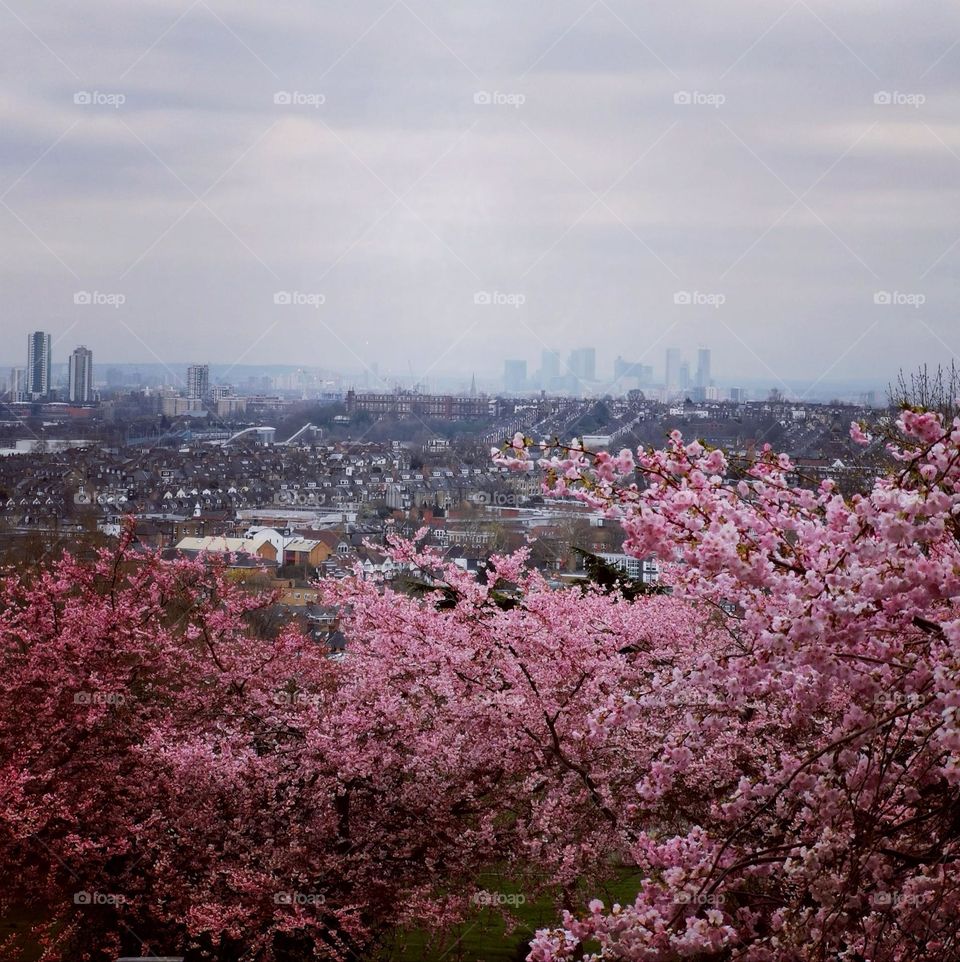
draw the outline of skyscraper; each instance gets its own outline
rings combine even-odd
[[[209,392],[209,365],[205,364],[195,364],[189,366],[187,370],[187,387],[186,394],[188,398],[205,398]]]
[[[705,389],[710,386],[711,376],[711,353],[710,349],[702,348],[698,350],[698,364],[696,374],[696,387],[700,389]]]
[[[540,380],[542,389],[550,389],[554,384],[556,379],[560,377],[560,353],[554,350],[544,349],[541,354]]]
[[[48,395],[51,385],[51,334],[41,331],[37,331],[28,335],[28,352],[26,393],[33,399],[41,399]]]
[[[572,350],[569,356],[568,365],[569,373],[578,381],[591,382],[596,380],[596,361],[595,350],[592,346]]]
[[[9,379],[7,386],[7,392],[9,400],[15,403],[25,400],[25,395],[26,373],[25,369],[20,367],[11,367]]]
[[[680,349],[676,348],[667,348],[665,362],[665,386],[668,392],[677,390],[680,385],[680,377],[681,355]]]
[[[527,387],[527,362],[524,360],[506,360],[504,363],[504,385],[506,392],[516,394],[523,393]]]
[[[92,351],[83,346],[78,346],[72,353],[69,363],[69,399],[71,403],[88,404],[93,400],[93,370]]]

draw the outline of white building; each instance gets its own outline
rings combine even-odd
[[[209,365],[203,364],[194,364],[187,367],[187,387],[186,394],[188,398],[201,399],[206,397],[209,393]]]
[[[92,351],[83,346],[78,346],[72,353],[69,363],[69,402],[79,404],[89,404],[93,399],[93,370]]]

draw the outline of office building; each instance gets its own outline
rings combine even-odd
[[[543,350],[541,354],[541,365],[540,372],[541,386],[547,388],[556,379],[560,377],[561,371],[560,356],[559,352],[552,350]]]
[[[10,401],[15,403],[24,401],[26,398],[26,372],[24,368],[16,367],[10,369],[9,379],[6,386],[6,393]]]
[[[93,399],[93,370],[92,351],[83,346],[78,346],[73,352],[69,361],[69,375],[68,398],[71,403],[78,404],[90,404]]]
[[[705,389],[710,386],[711,380],[711,350],[702,348],[698,350],[698,364],[696,374],[695,386],[701,389]]]
[[[667,348],[665,360],[665,387],[668,392],[679,390],[680,385],[680,379],[681,355],[680,349],[676,348]]]
[[[527,389],[527,361],[513,359],[504,361],[504,388],[507,393],[521,394]]]
[[[28,349],[26,394],[33,400],[45,398],[49,394],[51,386],[51,334],[41,331],[37,331],[28,335]]]
[[[636,362],[627,361],[619,355],[614,362],[614,382],[621,382],[628,379],[634,379],[640,386],[649,385],[653,377],[653,370],[651,366]]]
[[[572,350],[569,355],[568,366],[569,373],[578,382],[592,382],[596,380],[596,360],[595,349],[591,347],[586,347]]]
[[[186,395],[188,398],[199,399],[205,398],[209,393],[209,365],[205,364],[195,364],[189,366],[187,370],[187,386]]]
[[[501,416],[503,410],[497,399],[484,397],[469,397],[454,395],[428,395],[399,390],[391,393],[358,393],[352,389],[347,392],[345,399],[347,414],[365,412],[378,416],[432,418],[447,420],[460,420]]]

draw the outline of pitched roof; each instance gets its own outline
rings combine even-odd
[[[207,536],[203,537],[185,537],[176,545],[177,549],[185,551],[207,551],[213,553],[239,553],[256,554],[257,550],[263,543],[252,539],[224,537],[220,536]]]

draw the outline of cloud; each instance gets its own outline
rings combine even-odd
[[[19,362],[25,331],[42,326],[89,344],[103,361],[187,357],[312,364],[353,369],[376,360],[383,371],[496,372],[505,356],[526,356],[535,368],[541,349],[597,345],[601,370],[618,354],[660,362],[667,343],[712,346],[715,370],[734,379],[773,370],[781,377],[891,378],[899,366],[948,359],[959,232],[953,220],[960,164],[959,14],[949,5],[730,2],[638,7],[615,2],[443,4],[406,0],[327,5],[304,2],[108,2],[77,9],[44,1],[0,12],[6,72],[0,107],[4,151],[0,163],[0,252],[5,311],[0,357]],[[71,293],[80,288],[124,291],[123,311],[77,310]],[[523,308],[478,313],[472,299],[477,289],[525,293]],[[278,289],[324,292],[322,308],[277,311],[272,295]],[[922,313],[874,305],[876,289],[923,291]],[[672,294],[679,289],[726,293],[720,310],[677,309]]]

